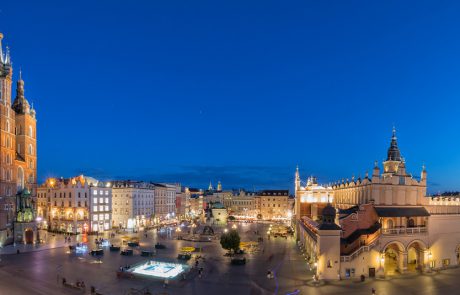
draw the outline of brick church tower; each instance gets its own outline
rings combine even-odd
[[[16,194],[27,188],[30,192],[33,199],[35,200],[37,184],[37,160],[36,131],[36,122],[35,111],[24,96],[24,83],[20,72],[16,88],[16,95],[12,103],[12,95],[13,70],[8,46],[4,53],[1,42],[4,36],[0,33],[0,242],[5,241],[10,237],[9,232],[9,226],[14,218],[16,212],[15,199]]]

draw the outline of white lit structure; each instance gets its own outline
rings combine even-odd
[[[137,181],[112,181],[113,205],[113,226],[115,227],[132,229],[149,225],[151,220],[154,216],[154,185],[149,183]]]
[[[152,277],[170,279],[174,278],[186,270],[186,266],[181,264],[153,261],[148,261],[148,262],[138,265],[128,270],[133,273]]]
[[[308,178],[305,186],[302,186],[299,173],[298,167],[295,176],[295,196],[297,201],[295,205],[295,212],[300,216],[307,216],[315,220],[322,215],[322,210],[326,205],[328,203],[332,203],[334,200],[334,189],[330,186],[325,186],[318,184],[316,177],[310,177]]]

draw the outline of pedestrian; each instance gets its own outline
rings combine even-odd
[[[372,295],[375,295],[376,293],[375,289],[373,287],[372,289]]]

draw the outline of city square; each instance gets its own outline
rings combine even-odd
[[[166,294],[268,294],[281,295],[368,294],[453,294],[460,285],[460,158],[458,149],[460,74],[459,3],[431,1],[382,2],[248,1],[217,2],[209,1],[34,1],[4,1],[0,5],[0,295],[43,294],[139,295]]]
[[[216,242],[204,243],[200,244],[203,250],[198,254],[206,258],[199,264],[204,266],[204,274],[200,279],[196,273],[188,274],[186,280],[171,281],[167,288],[163,288],[163,280],[147,278],[117,278],[116,273],[120,265],[133,264],[147,260],[139,255],[138,249],[132,257],[126,257],[106,250],[99,264],[98,259],[87,254],[77,255],[69,253],[68,244],[57,248],[18,254],[1,254],[0,271],[0,283],[3,291],[13,295],[20,294],[81,294],[80,291],[62,286],[61,280],[64,276],[69,283],[84,279],[88,290],[93,284],[101,294],[142,294],[142,290],[148,290],[153,294],[212,294],[218,292],[222,294],[233,294],[237,292],[243,294],[296,294],[297,289],[303,294],[370,294],[371,288],[375,288],[378,294],[446,294],[460,285],[457,279],[460,269],[451,269],[423,275],[412,274],[384,279],[372,279],[362,282],[357,279],[323,283],[316,285],[311,278],[313,274],[308,268],[293,238],[273,238],[264,241],[259,252],[248,257],[248,262],[245,266],[230,265],[229,258],[224,256],[225,253]],[[168,247],[158,251],[156,257],[174,259],[182,246],[194,243],[166,238],[159,238],[155,230],[150,230],[147,238],[140,238],[142,249],[151,247],[159,240]],[[264,230],[268,228],[268,224],[247,224],[238,226],[243,239],[252,238],[254,229]],[[267,279],[266,272],[269,268],[275,270],[275,279]],[[117,243],[118,238],[112,240]]]

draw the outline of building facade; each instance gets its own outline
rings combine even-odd
[[[294,213],[300,216],[306,216],[314,220],[319,220],[322,216],[322,211],[327,204],[334,201],[334,191],[331,186],[323,185],[318,184],[317,178],[312,176],[308,178],[305,186],[301,185],[300,175],[297,167],[295,175],[295,197],[297,201],[295,204],[295,208]]]
[[[112,226],[112,190],[110,186],[103,182],[98,181],[93,178],[81,175],[73,178],[48,178],[37,190],[37,215],[40,219],[39,227],[47,228],[53,231],[57,231],[76,234],[83,233],[102,232],[106,230],[110,230]]]
[[[456,230],[460,225],[460,197],[430,197],[426,195],[427,173],[424,166],[418,179],[406,172],[405,160],[401,155],[394,129],[382,172],[375,162],[371,177],[366,173],[364,178],[342,180],[331,186],[333,195],[324,209],[329,217],[326,223],[325,219],[315,220],[305,211],[296,209],[296,232],[299,244],[307,259],[319,278],[329,280],[341,278],[351,278],[363,275],[371,277],[380,276],[391,276],[409,272],[429,272],[434,269],[460,265],[460,233]],[[301,203],[302,193],[296,193],[297,201]]]
[[[16,95],[13,102],[12,97],[13,69],[10,55],[8,47],[4,54],[1,42],[2,42],[3,36],[0,32],[0,150],[0,203],[6,205],[0,211],[0,243],[4,244],[12,241],[12,233],[13,223],[16,211],[15,207],[9,204],[15,204],[15,195],[20,192],[26,187],[31,194],[34,203],[36,194],[37,164],[36,149],[37,151],[36,112],[25,97],[24,92],[24,82],[20,71],[18,80],[16,84]]]
[[[172,218],[176,217],[175,216],[176,194],[177,189],[176,185],[161,183],[153,183],[154,187],[154,203],[155,221],[158,222]]]
[[[260,213],[261,215],[261,219],[268,220],[287,220],[290,214],[289,209],[289,190],[264,190],[259,192],[261,207]]]
[[[112,202],[113,210],[113,226],[118,228],[131,229],[142,227],[150,225],[155,213],[154,208],[154,202],[155,186],[149,183],[138,181],[131,181],[112,181],[112,194],[113,198]]]
[[[230,203],[229,201],[230,206],[228,209],[230,215],[234,216],[238,219],[256,219],[259,212],[256,209],[255,199],[256,193],[254,192],[249,192],[244,190],[234,191],[232,198]]]

